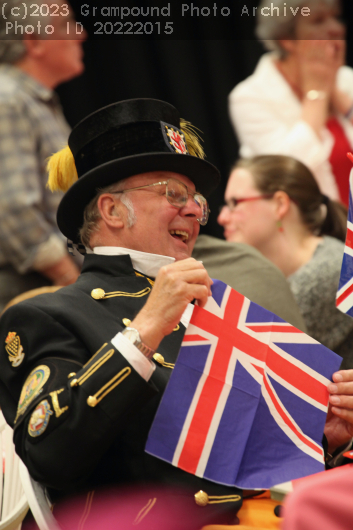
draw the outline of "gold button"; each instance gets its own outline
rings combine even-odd
[[[98,403],[96,398],[93,396],[89,396],[87,400],[87,404],[91,407],[95,407],[97,404]]]
[[[74,379],[70,381],[70,385],[71,387],[78,386],[78,379]]]
[[[131,322],[131,320],[127,318],[123,318],[122,320],[123,324],[127,327],[130,326]]]
[[[164,357],[159,353],[157,352],[153,354],[153,359],[160,364],[163,365],[164,361]]]
[[[91,297],[96,300],[98,300],[104,298],[105,294],[105,292],[104,290],[100,288],[96,288],[91,291]]]
[[[201,490],[194,495],[195,503],[199,506],[203,506],[203,507],[207,505],[209,501],[209,499],[208,494]]]
[[[69,374],[68,377],[69,378],[73,377],[77,374],[73,372]]]
[[[178,331],[180,328],[179,324],[172,330],[174,331]]]

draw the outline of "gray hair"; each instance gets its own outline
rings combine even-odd
[[[26,36],[25,28],[33,25],[33,34],[38,34],[38,22],[44,33],[43,29],[48,23],[48,16],[47,11],[40,10],[42,5],[46,7],[53,1],[49,0],[45,5],[42,0],[38,0],[35,4],[30,0],[0,0],[0,64],[5,63],[14,64],[24,57],[26,53],[26,47],[22,39]]]
[[[122,191],[126,182],[126,178],[117,183],[98,190],[99,191],[86,207],[84,211],[84,222],[82,227],[80,230],[80,236],[82,243],[85,247],[91,248],[90,241],[93,234],[99,232],[99,226],[98,221],[101,217],[97,203],[100,196],[105,193],[113,193]],[[127,209],[128,214],[127,221],[127,226],[130,228],[136,223],[136,216],[132,201],[127,195],[121,193],[120,198],[121,201]]]
[[[299,17],[294,15],[292,9],[296,12],[297,8],[306,7],[317,3],[322,0],[261,0],[260,4],[257,11],[257,21],[255,33],[259,40],[264,44],[265,48],[271,51],[277,51],[282,58],[286,54],[278,41],[281,39],[295,39],[295,27]],[[339,0],[323,0],[326,4],[331,5],[339,4]],[[264,15],[263,9],[267,10],[268,15]]]

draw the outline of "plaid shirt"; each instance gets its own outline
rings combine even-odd
[[[70,129],[63,116],[55,94],[13,65],[0,65],[0,267],[10,263],[19,273],[25,273],[31,269],[43,244],[47,243],[50,237],[57,239],[52,251],[58,253],[57,259],[62,258],[62,250],[57,249],[63,245],[58,243],[62,238],[56,224],[56,211],[62,194],[50,192],[46,187],[47,176],[46,167],[46,158],[66,145]],[[54,254],[53,262],[57,260]]]

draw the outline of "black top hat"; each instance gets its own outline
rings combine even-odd
[[[94,197],[98,190],[133,175],[153,171],[171,171],[187,176],[204,196],[208,196],[219,184],[220,174],[216,167],[201,158],[189,154],[185,135],[180,129],[180,117],[178,111],[171,105],[162,101],[151,99],[131,99],[109,105],[93,113],[81,121],[72,131],[69,138],[69,146],[74,157],[78,175],[78,179],[66,192],[59,206],[57,218],[59,228],[65,236],[75,242],[79,242],[79,230],[83,224],[83,213],[85,208]]]

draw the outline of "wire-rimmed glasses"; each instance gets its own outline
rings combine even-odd
[[[198,192],[192,192],[184,183],[172,178],[165,181],[161,181],[146,185],[119,191],[115,193],[126,193],[135,190],[139,190],[154,186],[163,185],[167,186],[165,194],[167,199],[170,204],[178,208],[181,208],[186,206],[188,200],[188,196],[191,195],[196,203],[201,209],[201,217],[196,220],[201,224],[199,225],[206,226],[210,212],[207,200]]]

